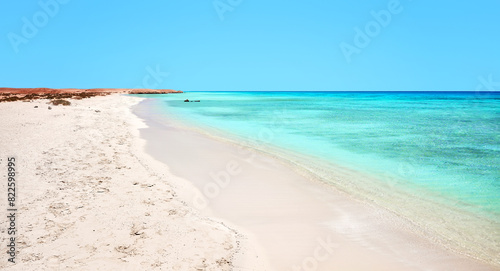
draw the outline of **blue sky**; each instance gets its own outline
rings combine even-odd
[[[38,1],[1,1],[0,9],[0,86],[9,87],[95,88],[99,87],[126,88],[143,87],[170,88],[188,91],[236,90],[255,91],[308,91],[431,90],[475,90],[483,77],[498,89],[500,80],[500,0],[471,1],[389,0],[358,1],[332,0],[286,1],[242,0],[155,0],[148,1],[42,0]]]

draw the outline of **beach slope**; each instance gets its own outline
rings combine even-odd
[[[130,107],[142,99],[134,97],[115,95],[79,100],[71,100],[71,106],[54,106],[44,99],[27,102],[0,103],[2,138],[0,142],[2,176],[1,193],[7,195],[6,164],[8,157],[15,157],[16,165],[16,247],[15,264],[8,261],[9,254],[3,253],[0,263],[0,269],[9,270],[155,270],[232,270],[232,256],[238,250],[237,233],[220,222],[198,215],[179,198],[178,192],[189,193],[190,187],[170,174],[166,166],[152,159],[143,152],[144,142],[139,139],[138,128],[144,125],[130,112]],[[0,241],[5,252],[9,236],[7,219],[4,215],[0,222]],[[5,215],[7,201],[3,199],[2,206]]]

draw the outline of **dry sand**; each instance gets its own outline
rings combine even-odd
[[[238,233],[218,221],[199,215],[179,197],[178,193],[189,195],[195,190],[185,181],[172,176],[165,165],[156,161],[144,153],[144,141],[139,138],[138,128],[145,126],[130,112],[130,107],[142,99],[126,96],[113,95],[80,100],[71,100],[72,106],[52,106],[52,110],[48,109],[47,100],[37,100],[33,102],[0,103],[0,116],[1,194],[2,218],[0,222],[0,238],[3,251],[7,251],[7,199],[6,158],[15,155],[17,164],[17,253],[15,265],[7,261],[8,255],[3,252],[0,260],[0,269],[5,270],[221,270],[231,270],[233,257],[240,247]]]

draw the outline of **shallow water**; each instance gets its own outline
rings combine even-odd
[[[463,247],[475,243],[488,247],[486,253],[495,253],[498,249],[494,236],[500,228],[500,93],[400,92],[229,92],[189,92],[181,94],[154,96],[159,103],[156,110],[180,121],[201,127],[227,133],[252,146],[269,151],[278,149],[305,156],[288,157],[328,182],[348,192],[357,193],[406,216],[411,220],[426,220],[419,225],[438,224],[435,220],[444,214],[450,217],[449,222],[439,222],[443,226],[431,229],[447,239],[466,234],[470,235],[468,242],[458,241]],[[375,178],[366,181],[356,178],[340,181],[337,175],[332,174],[340,166],[345,169],[365,173]],[[448,227],[464,219],[464,214],[471,215],[465,224],[448,237]],[[201,100],[201,103],[184,103],[184,99]],[[286,156],[288,152],[281,152],[280,156]],[[416,200],[405,200],[412,196]],[[401,197],[401,191],[407,193]]]

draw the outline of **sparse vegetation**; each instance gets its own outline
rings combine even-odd
[[[38,99],[60,100],[71,99],[79,100],[96,96],[103,96],[115,93],[138,94],[159,94],[182,93],[182,91],[177,91],[165,89],[163,90],[141,89],[88,89],[78,92],[53,89],[44,88],[24,89],[20,89],[0,88],[0,102],[9,102],[22,100],[27,102]]]
[[[19,97],[15,96],[10,96],[10,92],[8,95],[2,95],[2,98],[0,98],[0,102],[11,102],[19,100],[22,100]]]
[[[68,100],[58,99],[54,99],[56,100],[52,100],[51,103],[54,105],[60,105],[67,106],[71,105],[71,102],[67,101]]]
[[[110,93],[90,92],[79,92],[77,93],[44,93],[40,94],[34,93],[24,94],[0,93],[0,102],[9,102],[22,100],[27,101],[39,99],[50,99],[54,105],[62,104],[63,105],[68,105],[71,103],[63,99],[78,99],[78,100],[91,97],[108,95]],[[55,104],[55,102],[59,104]]]

